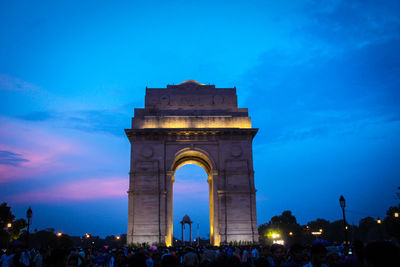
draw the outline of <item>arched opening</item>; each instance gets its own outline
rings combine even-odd
[[[186,165],[196,165],[202,168],[206,174],[206,179],[200,178],[198,182],[204,181],[203,182],[207,181],[208,185],[209,221],[209,231],[210,243],[214,245],[219,245],[219,238],[217,241],[214,236],[214,197],[213,172],[215,166],[206,152],[201,150],[191,149],[188,148],[181,150],[175,154],[175,159],[171,167],[171,179],[170,188],[171,196],[174,195],[174,183],[176,179],[177,170]],[[173,197],[169,197],[169,208],[170,212],[167,216],[169,221],[169,226],[168,233],[166,237],[166,245],[172,245],[174,240],[173,239],[173,224],[178,225],[179,222],[178,217],[174,218],[173,205]],[[179,178],[179,171],[177,176]]]
[[[186,225],[183,236],[186,242],[197,242],[198,236],[202,238],[210,238],[209,233],[210,235],[209,206],[205,203],[209,203],[209,186],[207,183],[208,174],[203,168],[195,164],[188,164],[178,168],[175,172],[174,177],[175,181],[173,185],[173,212],[174,232],[173,236],[175,240],[174,241],[182,239],[182,228],[180,222],[185,215],[189,216],[192,222],[192,233],[190,234],[190,227]],[[190,241],[190,235],[193,238]]]

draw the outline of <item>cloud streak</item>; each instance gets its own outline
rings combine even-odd
[[[23,158],[21,154],[19,154],[4,150],[0,150],[0,164],[7,165],[18,166],[22,163],[25,162],[27,162],[30,161],[24,158]]]
[[[11,203],[47,203],[68,202],[77,202],[101,199],[111,199],[126,198],[127,194],[126,192],[128,187],[128,178],[112,177],[102,179],[94,178],[81,181],[74,181],[66,183],[61,183],[57,185],[45,188],[42,188],[13,195],[9,197]]]
[[[3,152],[2,157],[3,164],[0,164],[0,183],[26,179],[32,179],[37,178],[44,174],[49,175],[59,172],[59,169],[66,165],[64,158],[68,156],[78,155],[81,151],[77,141],[73,141],[42,126],[23,123],[4,117],[0,117],[0,150],[9,152]],[[4,164],[4,162],[13,163],[15,164]],[[24,155],[22,159],[20,155]]]
[[[3,90],[11,91],[26,92],[36,92],[41,88],[33,84],[17,78],[11,76],[3,73],[0,73],[0,91]]]

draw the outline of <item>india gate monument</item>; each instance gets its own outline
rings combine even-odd
[[[210,241],[213,246],[224,242],[241,241],[257,242],[258,237],[252,147],[252,141],[258,130],[252,127],[247,108],[238,108],[236,88],[217,88],[213,85],[205,85],[192,80],[189,80],[177,85],[169,85],[165,88],[146,88],[145,108],[135,108],[131,129],[125,130],[131,145],[128,221],[127,243],[164,243],[169,247],[173,242],[173,186],[175,179],[174,175],[177,169],[186,164],[195,164],[203,168],[208,175],[210,224]]]

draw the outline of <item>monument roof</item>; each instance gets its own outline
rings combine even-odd
[[[191,84],[200,85],[206,85],[198,82],[199,81],[193,80],[185,80],[185,81],[177,85],[187,85]]]
[[[191,223],[190,217],[187,215],[185,215],[182,220],[181,222],[186,223]]]

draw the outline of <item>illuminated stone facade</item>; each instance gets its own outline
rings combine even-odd
[[[236,88],[217,88],[213,85],[204,85],[194,81],[186,81],[178,85],[169,85],[165,88],[146,88],[145,109],[135,109],[131,129],[125,130],[131,144],[131,168],[130,175],[127,243],[161,243],[172,244],[173,230],[173,193],[174,173],[180,167],[186,164],[195,164],[204,168],[208,175],[210,218],[210,232],[211,244],[218,245],[222,242],[239,241],[258,241],[252,147],[252,141],[258,130],[251,127],[251,120],[246,109],[237,107]]]

